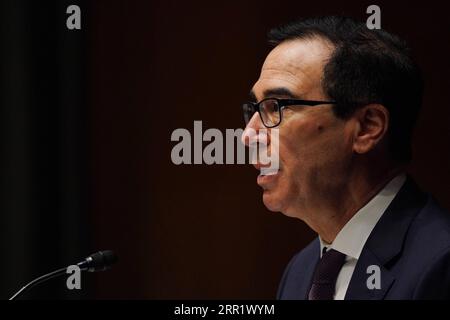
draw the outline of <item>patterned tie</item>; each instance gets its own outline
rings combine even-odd
[[[336,281],[339,273],[345,261],[346,255],[337,251],[333,249],[330,249],[322,255],[322,257],[318,263],[317,263],[313,277],[312,285],[308,297],[309,300],[332,300],[334,295]]]

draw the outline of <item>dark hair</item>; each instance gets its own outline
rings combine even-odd
[[[411,160],[411,137],[422,101],[423,84],[420,70],[411,57],[409,48],[400,38],[383,30],[369,30],[365,24],[346,17],[329,16],[302,20],[280,27],[273,29],[269,32],[269,43],[275,46],[286,40],[322,38],[333,44],[335,48],[329,60],[325,65],[322,83],[324,91],[329,97],[337,102],[334,111],[337,117],[346,118],[352,115],[357,108],[372,103],[379,103],[386,107],[390,114],[390,120],[388,132],[389,151],[393,159],[403,163]]]

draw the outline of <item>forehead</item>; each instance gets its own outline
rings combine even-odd
[[[315,38],[313,39],[296,39],[283,42],[273,49],[267,57],[262,67],[260,76],[253,88],[253,92],[259,100],[265,97],[265,91],[270,91],[274,89],[284,88],[298,96],[313,95],[321,94],[315,90],[321,91],[321,87],[320,83],[323,72],[323,68],[333,50],[333,46],[324,40]]]

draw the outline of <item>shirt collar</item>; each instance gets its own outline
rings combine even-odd
[[[350,219],[338,234],[332,244],[329,244],[323,241],[319,235],[320,245],[320,254],[322,257],[323,248],[334,249],[354,259],[358,259],[369,236],[375,226],[406,180],[406,174],[400,174],[394,178],[376,195]]]

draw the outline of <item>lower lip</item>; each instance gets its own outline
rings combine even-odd
[[[277,178],[279,174],[279,170],[278,173],[270,175],[258,175],[257,180],[257,184],[261,186],[266,185],[272,182],[277,179]]]

